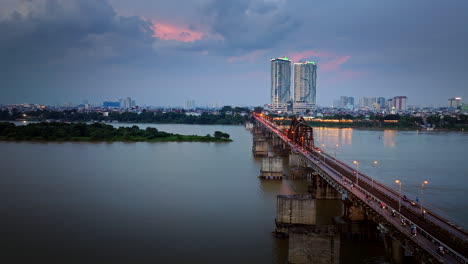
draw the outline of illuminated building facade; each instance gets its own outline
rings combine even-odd
[[[279,58],[271,59],[271,105],[270,110],[274,111],[278,111],[287,112],[287,103],[290,99],[291,73],[291,62],[288,57]]]

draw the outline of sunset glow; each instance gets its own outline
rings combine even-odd
[[[154,34],[153,33],[153,37],[165,40],[174,40],[184,42],[193,42],[202,39],[205,33],[196,31],[180,26],[162,23],[153,23],[152,29]]]

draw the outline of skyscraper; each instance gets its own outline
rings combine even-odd
[[[317,70],[317,66],[315,62],[302,62],[294,63],[294,102],[301,102],[311,106],[311,107],[315,106],[316,102],[316,86]]]
[[[271,59],[271,110],[274,111],[283,111],[283,112],[287,110],[287,103],[290,99],[291,73],[291,62],[287,56],[282,58]]]

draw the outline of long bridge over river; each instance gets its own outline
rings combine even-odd
[[[468,263],[468,232],[433,212],[424,208],[419,204],[402,201],[401,193],[396,192],[390,188],[329,155],[319,148],[314,146],[313,129],[302,119],[293,120],[289,129],[284,129],[272,122],[271,118],[262,114],[253,114],[253,120],[254,126],[270,137],[285,150],[297,156],[304,167],[311,171],[331,188],[340,194],[342,199],[346,200],[378,225],[380,230],[390,236],[393,242],[397,242],[400,248],[408,251],[417,256],[420,263]],[[277,178],[282,176],[275,175],[272,169],[266,177]],[[443,256],[437,251],[441,245],[447,253]],[[411,227],[416,227],[417,235],[412,234]],[[254,148],[262,149],[263,147],[254,143]],[[405,225],[400,224],[402,219],[408,224]]]

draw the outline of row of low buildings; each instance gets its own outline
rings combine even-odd
[[[294,91],[292,99],[290,94],[291,88],[291,78],[292,74],[291,61],[288,57],[271,59],[271,104],[268,105],[269,109],[274,112],[292,112],[296,113],[314,109],[316,105],[316,89],[317,67],[316,63],[308,61],[294,63]]]
[[[119,99],[115,101],[109,101],[111,100],[103,101],[103,102],[102,106],[105,108],[113,108],[130,109],[136,106],[135,100],[132,100],[131,97],[127,97],[125,98]]]
[[[365,108],[373,110],[379,110],[383,109],[399,111],[403,111],[407,109],[407,96],[396,96],[392,98],[387,99],[383,97],[361,97],[358,104],[355,104],[354,97],[346,96],[341,96],[339,100],[335,100],[333,106],[336,108],[341,108],[345,109],[352,110],[356,108]]]

